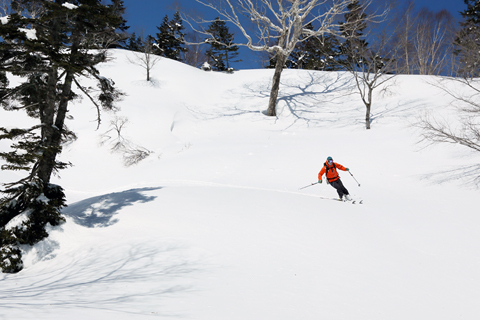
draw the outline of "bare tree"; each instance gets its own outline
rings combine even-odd
[[[389,81],[397,74],[391,73],[395,60],[396,48],[386,49],[385,35],[380,38],[377,48],[371,49],[364,51],[361,57],[357,57],[360,59],[358,65],[349,67],[349,70],[354,78],[357,89],[366,108],[365,119],[366,129],[371,129],[372,113],[371,111],[373,102],[373,92],[378,88],[387,84],[385,83]]]
[[[102,133],[100,144],[103,145],[108,144],[112,153],[118,153],[122,155],[124,166],[130,166],[134,165],[138,163],[142,160],[148,157],[153,152],[132,142],[128,139],[127,139],[122,135],[122,131],[128,122],[128,119],[123,117],[115,117],[115,119],[110,122],[110,129],[103,134]]]
[[[205,62],[207,58],[205,54],[205,50],[202,47],[202,41],[198,32],[193,31],[192,33],[187,33],[186,36],[187,50],[184,55],[185,63],[186,63],[192,66],[198,67]]]
[[[480,153],[480,80],[479,76],[480,72],[480,41],[480,30],[478,26],[478,15],[471,15],[471,20],[467,19],[462,25],[462,29],[456,34],[455,47],[456,57],[454,69],[456,77],[442,77],[434,84],[453,98],[453,104],[456,108],[457,116],[441,120],[431,115],[427,115],[421,118],[415,125],[422,130],[422,141],[433,144],[442,143],[457,144]],[[448,173],[451,179],[461,178],[477,186],[480,186],[480,165],[475,165],[461,168]],[[462,15],[467,18],[467,10]],[[478,12],[472,7],[475,12]]]
[[[325,34],[340,34],[337,19],[346,12],[351,0],[219,0],[195,0],[198,2],[216,11],[224,21],[231,23],[239,29],[246,40],[245,43],[235,44],[246,46],[251,50],[268,52],[271,56],[276,58],[276,62],[267,112],[267,116],[276,116],[276,107],[281,75],[286,61],[298,43],[307,40],[312,37],[320,37]],[[315,30],[310,30],[305,27],[310,24],[315,26]],[[378,15],[371,15],[372,19],[378,18]],[[250,23],[253,23],[254,28],[250,29]],[[371,0],[367,0],[366,8]],[[204,23],[209,21],[199,21]]]
[[[395,72],[401,74],[413,74],[413,69],[411,63],[412,58],[411,57],[413,50],[413,41],[412,43],[413,32],[417,17],[414,13],[415,6],[414,2],[411,0],[406,3],[405,8],[400,8],[394,12],[398,13],[393,17],[395,21],[394,22],[398,27],[393,40],[394,44],[398,49],[398,55],[395,61]]]
[[[353,76],[357,89],[366,108],[365,119],[366,129],[371,129],[371,112],[373,100],[373,91],[384,85],[396,75],[391,71],[395,70],[399,47],[391,44],[395,36],[395,28],[390,26],[387,19],[381,22],[376,22],[374,27],[366,15],[362,13],[361,19],[367,21],[364,23],[355,23],[359,27],[369,29],[366,33],[360,36],[353,30],[349,30],[350,36],[346,38],[345,42],[349,44],[342,47],[347,58],[343,60],[344,66]],[[383,31],[373,34],[373,30],[377,30],[380,24]],[[365,43],[367,38],[373,41],[368,45]],[[361,9],[356,5],[355,10]],[[390,12],[387,8],[384,13]],[[349,17],[353,17],[350,12]]]
[[[455,37],[455,22],[452,15],[448,11],[443,10],[435,14],[428,9],[424,8],[419,11],[416,21],[415,37],[413,43],[412,57],[414,66],[418,73],[424,75],[440,75],[448,64],[448,58],[452,53],[453,44]]]
[[[6,16],[10,14],[10,0],[0,0],[0,14],[2,17]]]
[[[0,0],[0,16],[7,16],[14,12],[17,12],[23,15],[34,19],[40,17],[45,11],[44,5],[39,1],[23,1],[23,2],[8,0]]]
[[[462,146],[474,151],[480,152],[480,111],[468,110],[462,110],[460,107],[457,119],[453,118],[439,120],[438,118],[428,114],[423,117],[414,125],[421,130],[421,142],[429,144],[454,144]],[[466,183],[479,187],[480,185],[480,164],[476,164],[468,166],[464,166],[440,173],[441,175],[448,178],[443,178],[443,180],[448,180],[461,179],[466,181]],[[480,83],[476,82],[474,91],[476,92],[474,95],[476,99],[480,98]],[[464,94],[459,101],[472,101],[473,96],[468,97]],[[452,120],[458,121],[453,125]]]
[[[458,61],[457,71],[459,76],[455,77],[442,77],[435,85],[443,90],[449,95],[454,98],[453,102],[457,111],[457,117],[451,117],[447,120],[439,120],[435,117],[429,115],[422,117],[416,126],[422,130],[422,140],[433,144],[442,143],[458,144],[480,153],[480,80],[478,76],[480,73],[480,44],[478,40],[480,36],[480,29],[467,26],[468,27],[458,34],[458,38],[456,42],[458,53]],[[477,170],[475,181],[480,183],[479,166]]]
[[[146,80],[149,81],[151,80],[150,73],[156,64],[160,61],[161,57],[153,54],[154,43],[153,38],[149,36],[145,39],[142,35],[141,39],[142,47],[142,52],[136,52],[132,51],[131,53],[134,57],[127,57],[128,61],[133,64],[141,67],[145,69],[146,73]]]
[[[434,12],[426,8],[416,11],[414,2],[409,1],[404,11],[400,13],[396,23],[399,27],[396,32],[395,44],[399,49],[399,55],[397,61],[396,72],[404,74],[443,75],[453,74],[452,62],[454,61],[453,52],[453,45],[457,28],[454,17],[447,10],[442,10],[438,12]]]
[[[434,143],[446,143],[459,144],[476,151],[480,152],[480,79],[471,75],[470,71],[462,77],[449,77],[441,78],[435,85],[454,98],[458,117],[447,120],[441,120],[429,115],[422,117],[416,126],[422,130],[422,140]],[[474,60],[478,60],[477,54],[471,59],[472,66]],[[477,44],[476,52],[479,53],[480,46]],[[455,120],[456,125],[452,124]]]
[[[480,152],[480,129],[478,121],[478,115],[475,117],[466,117],[462,119],[459,127],[452,126],[450,123],[445,120],[441,121],[430,116],[424,116],[417,125],[422,129],[422,139],[431,143],[444,143],[459,144],[474,150]]]

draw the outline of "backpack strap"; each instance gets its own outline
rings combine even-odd
[[[329,171],[330,169],[326,162],[325,161],[324,165],[326,168],[326,175],[328,173],[328,169]],[[337,169],[336,168],[335,163],[332,163],[333,168]]]
[[[326,176],[328,182],[329,180],[327,176],[329,170],[331,170],[329,166],[328,167],[327,162],[325,162],[324,165],[326,168],[326,172],[325,174]],[[337,169],[336,168],[335,163],[332,162],[332,164],[333,168]]]

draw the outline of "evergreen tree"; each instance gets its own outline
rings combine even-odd
[[[329,71],[333,71],[341,69],[338,61],[341,55],[340,48],[340,43],[337,37],[332,35],[327,34],[320,37],[321,38],[313,37],[309,37],[302,41],[298,43],[286,63],[286,68],[292,68],[316,70]],[[310,24],[304,28],[308,30],[314,30],[313,26]]]
[[[463,25],[468,24],[479,25],[480,23],[480,1],[478,0],[464,0],[464,3],[468,6],[466,7],[468,8],[461,12],[460,13],[464,19]]]
[[[234,45],[234,35],[230,33],[226,23],[217,17],[209,26],[207,33],[211,36],[205,42],[209,44],[210,48],[206,52],[209,62],[213,67],[214,70],[219,71],[226,71],[231,69],[231,63],[240,62],[236,58],[238,55],[238,46]]]
[[[114,102],[120,95],[111,80],[100,76],[96,65],[106,60],[105,44],[118,38],[116,31],[121,25],[123,20],[112,6],[102,5],[102,0],[76,0],[64,1],[18,0],[16,4],[36,4],[42,6],[42,13],[34,17],[22,11],[10,15],[8,22],[0,25],[0,103],[5,110],[24,110],[28,116],[38,120],[38,124],[28,128],[7,128],[0,127],[0,139],[12,139],[11,152],[0,152],[0,158],[4,160],[3,170],[22,170],[28,172],[27,176],[18,181],[4,184],[3,196],[0,200],[0,268],[5,272],[16,272],[22,269],[20,245],[32,245],[48,236],[45,228],[47,224],[54,226],[64,221],[60,211],[65,205],[65,196],[62,188],[50,183],[51,175],[67,167],[69,163],[58,161],[57,156],[62,152],[62,144],[75,138],[75,134],[68,129],[65,123],[68,113],[69,103],[78,96],[73,90],[74,85],[94,102],[99,112],[101,107],[108,109],[114,109]],[[92,89],[81,86],[80,80],[86,77],[96,80],[99,94],[93,97]],[[8,81],[7,73],[22,78],[19,84],[11,86]]]
[[[127,31],[130,27],[126,25],[127,21],[123,18],[126,9],[124,4],[124,0],[110,0],[111,2],[112,3],[108,6],[112,9],[112,14],[113,14],[117,16],[122,20],[116,29],[123,32]]]
[[[165,15],[159,27],[156,28],[160,31],[156,35],[156,48],[154,52],[156,54],[162,56],[164,56],[166,49],[174,36],[172,34],[169,24],[169,20],[168,15]]]
[[[298,69],[304,69],[326,71],[335,71],[344,69],[344,66],[339,62],[342,56],[339,38],[333,35],[327,34],[328,35],[323,35],[319,38],[315,37],[311,37],[303,41],[298,43],[285,63],[285,68]],[[276,56],[271,57],[267,68],[275,68],[276,62]],[[314,30],[311,25],[307,25],[306,29]]]
[[[467,77],[478,77],[480,74],[480,55],[478,54],[480,50],[480,44],[478,40],[480,37],[480,0],[463,0],[467,6],[467,10],[460,12],[464,20],[461,23],[461,28],[454,43],[455,47],[454,53],[458,56],[459,66],[457,71],[460,76]]]
[[[123,0],[110,0],[112,5],[108,5],[112,8],[113,14],[117,15],[121,19],[121,23],[119,25],[117,29],[117,39],[115,43],[109,46],[109,48],[125,48],[127,44],[128,35],[127,30],[131,27],[127,26],[127,21],[123,17],[126,9]]]
[[[326,34],[316,41],[313,47],[315,51],[315,56],[310,60],[314,61],[318,61],[315,65],[315,70],[332,71],[336,71],[341,70],[344,68],[340,62],[341,60],[341,54],[340,41],[338,37],[330,34]]]
[[[137,37],[135,33],[134,31],[126,41],[125,46],[124,48],[131,51],[142,52],[143,52],[144,48],[144,45],[141,37],[139,36]]]
[[[156,35],[156,48],[154,53],[171,59],[179,61],[183,61],[182,55],[186,52],[186,48],[184,46],[185,42],[184,38],[185,38],[183,22],[178,11],[174,14],[174,18],[170,21],[167,15],[163,18],[161,25],[156,28],[160,31]]]
[[[357,66],[361,63],[363,54],[367,50],[368,44],[365,39],[362,39],[363,33],[367,26],[366,19],[367,17],[363,10],[363,9],[358,0],[353,0],[347,7],[349,11],[344,15],[345,21],[340,23],[340,28],[341,34],[345,39],[340,48],[343,56],[339,61],[348,69]]]

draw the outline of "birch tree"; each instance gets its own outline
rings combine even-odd
[[[396,44],[399,50],[396,72],[404,74],[441,75],[454,74],[454,58],[452,53],[455,36],[458,29],[455,24],[455,20],[451,14],[445,10],[434,12],[426,8],[422,8],[417,11],[413,2],[409,2],[404,12],[400,13],[397,24],[398,26]]]
[[[313,37],[320,37],[327,34],[340,35],[338,19],[348,11],[347,7],[353,0],[195,0],[198,2],[216,11],[224,21],[232,24],[238,28],[245,39],[244,43],[236,44],[245,46],[254,51],[268,52],[276,61],[268,107],[265,115],[276,116],[276,107],[280,84],[281,75],[286,61],[298,43],[305,41]],[[314,26],[314,31],[305,27],[310,24]],[[375,19],[379,15],[372,15],[369,17]],[[208,21],[195,21],[200,24]],[[364,7],[366,8],[370,0]],[[253,28],[249,27],[253,24]]]
[[[444,10],[434,13],[423,7],[418,14],[415,32],[411,57],[412,57],[412,63],[418,74],[427,75],[440,75],[448,65],[452,50],[456,31],[455,22],[452,15],[448,11]]]

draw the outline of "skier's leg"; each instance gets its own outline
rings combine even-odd
[[[342,199],[344,194],[343,189],[344,189],[343,184],[342,185],[340,181],[340,185],[338,182],[341,180],[337,180],[330,183],[332,187],[334,187],[336,189],[340,199]]]
[[[341,180],[339,178],[337,181],[337,184],[339,188],[339,190],[341,190],[343,194],[345,199],[347,200],[351,200],[351,198],[350,198],[348,190],[345,188]]]
[[[342,190],[343,194],[349,195],[349,192],[348,191],[344,186],[341,180],[339,179],[335,182],[338,182],[339,188]]]

